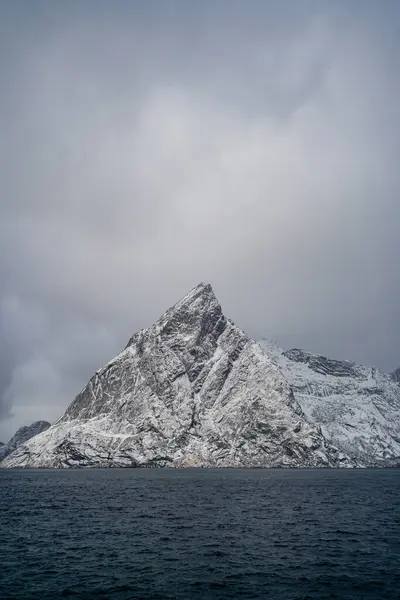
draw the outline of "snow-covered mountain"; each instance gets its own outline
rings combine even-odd
[[[18,449],[4,461],[2,466],[14,467],[135,466],[334,466],[350,462],[325,439],[318,427],[307,423],[287,381],[264,349],[246,335],[224,316],[210,285],[200,284],[161,317],[155,325],[134,335],[120,354],[96,373],[59,420],[49,429]]]
[[[346,362],[335,361],[296,350],[285,352],[268,342],[256,343],[225,317],[210,285],[200,284],[161,317],[154,325],[133,335],[123,351],[95,374],[58,421],[48,429],[18,448],[0,464],[5,467],[171,466],[325,467],[380,465],[400,463],[400,387],[391,376]]]
[[[12,438],[6,444],[0,443],[0,461],[13,452],[20,446],[24,444],[33,437],[46,430],[50,427],[50,423],[46,421],[35,421],[30,425],[19,428]]]
[[[400,387],[393,377],[375,368],[369,368],[347,361],[338,361],[297,349],[285,351],[272,342],[263,340],[259,343],[264,347],[288,382],[308,422],[320,427],[324,437],[360,466],[400,464]]]

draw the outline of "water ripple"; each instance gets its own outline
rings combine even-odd
[[[225,600],[229,599],[314,600],[400,600],[400,505],[398,501],[400,486],[400,470],[171,470],[0,471],[1,506],[0,515],[0,546],[2,550],[2,568],[0,572],[0,597],[9,600],[56,600],[62,598],[77,600],[169,600]]]

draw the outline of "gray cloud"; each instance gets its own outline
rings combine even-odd
[[[198,281],[210,280],[228,316],[255,337],[271,337],[286,346],[297,346],[390,369],[400,362],[397,265],[399,212],[397,164],[399,132],[398,44],[396,37],[397,3],[356,2],[352,3],[299,2],[254,2],[205,3],[192,8],[185,2],[148,2],[139,9],[134,2],[43,3],[2,4],[1,71],[5,91],[0,102],[2,137],[0,147],[2,181],[0,237],[1,324],[0,385],[2,392],[0,439],[9,437],[15,427],[35,418],[54,419],[60,414],[92,373],[124,345],[132,332],[148,325]]]

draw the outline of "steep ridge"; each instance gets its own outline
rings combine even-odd
[[[151,327],[134,334],[123,351],[95,374],[59,420],[49,429],[18,449],[2,463],[3,467],[172,466],[244,466],[249,467],[352,466],[353,462],[326,440],[318,426],[309,424],[286,379],[267,351],[251,339],[225,317],[210,285],[202,283],[169,310]]]
[[[19,447],[35,436],[46,430],[50,427],[50,423],[46,421],[35,421],[30,425],[19,428],[12,438],[6,444],[0,443],[0,461],[13,452]]]
[[[389,466],[400,465],[400,387],[393,377],[375,368],[369,368],[347,361],[338,361],[297,349],[285,351],[272,342],[261,339],[261,344],[278,367],[292,388],[294,395],[306,418],[310,423],[320,427],[325,438],[346,455],[358,466]]]

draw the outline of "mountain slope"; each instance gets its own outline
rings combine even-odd
[[[292,388],[295,397],[307,419],[310,423],[319,426],[325,438],[347,455],[359,466],[380,466],[400,464],[400,386],[391,375],[382,372],[375,368],[367,368],[348,361],[338,361],[297,349],[285,351],[272,342],[262,340],[260,343],[268,353]]]
[[[24,444],[33,437],[48,429],[50,427],[50,423],[46,421],[36,421],[30,425],[19,428],[12,438],[6,444],[0,443],[0,461],[13,452],[19,447]]]
[[[155,466],[325,466],[352,465],[349,460],[325,439],[318,427],[308,423],[286,380],[267,352],[225,317],[210,285],[200,284],[161,317],[155,325],[134,335],[120,354],[96,373],[60,419],[49,429],[18,449],[1,464],[10,467]]]

